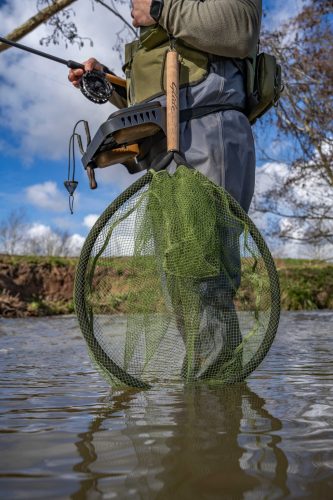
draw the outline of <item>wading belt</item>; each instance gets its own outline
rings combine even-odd
[[[232,105],[228,104],[214,104],[216,105],[202,106],[180,110],[179,117],[179,122],[181,123],[206,116],[210,114],[215,113],[220,111],[224,111],[233,110],[241,112],[245,115],[245,109],[239,106]],[[148,140],[152,138],[150,136],[140,144],[140,154],[138,158],[138,162],[144,161],[148,156],[150,152],[151,144],[152,143]],[[165,136],[165,132],[161,130],[154,135],[154,143],[161,141]],[[159,166],[158,170],[164,168],[163,166]],[[155,171],[157,169],[154,167]]]
[[[218,104],[220,105],[200,106],[202,107],[191,108],[185,109],[180,111],[180,122],[185,122],[194,119],[203,117],[208,115],[214,113],[221,111],[233,110],[241,112],[245,114],[245,109],[241,107],[233,105],[227,104]]]

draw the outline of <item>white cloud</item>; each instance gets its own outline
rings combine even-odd
[[[69,236],[65,233],[55,231],[49,226],[38,223],[34,223],[27,227],[26,232],[26,240],[22,249],[17,253],[27,253],[25,252],[41,255],[61,255],[78,256],[85,240],[85,238],[78,234],[74,234]]]
[[[113,185],[117,187],[122,190],[126,188],[133,183],[140,177],[146,173],[146,171],[141,172],[134,174],[129,173],[125,166],[121,165],[112,165],[112,166],[104,168],[97,169],[95,173],[96,175],[97,182]]]
[[[94,214],[88,214],[88,215],[84,217],[83,221],[83,225],[87,227],[89,228],[87,229],[91,229],[92,227],[95,223],[99,216],[100,215]]]
[[[57,212],[62,212],[68,209],[68,202],[65,193],[62,193],[59,191],[56,183],[52,181],[48,181],[43,183],[30,186],[25,189],[27,200],[32,204],[37,207]]]
[[[277,184],[280,184],[282,180],[286,178],[288,174],[289,170],[288,166],[283,163],[273,162],[271,163],[267,163],[261,167],[256,170],[256,175],[255,192],[257,196],[263,196],[266,192]]]
[[[73,256],[77,256],[80,252],[85,240],[85,238],[78,234],[74,234],[69,237],[68,243],[69,251],[69,255]]]
[[[47,238],[51,236],[53,234],[51,228],[42,224],[38,223],[33,223],[32,225],[28,227],[26,233],[28,237],[35,238]]]
[[[140,222],[142,223],[140,216],[141,211],[145,211],[145,199],[139,209],[131,213],[123,220],[119,224],[115,224],[114,226],[107,224],[104,230],[100,232],[96,240],[92,253],[96,255],[100,250],[105,242],[106,231],[113,227],[111,237],[103,251],[102,256],[108,257],[112,256],[129,256],[134,254],[135,246],[136,231],[140,230]]]
[[[257,168],[255,193],[250,212],[250,216],[260,230],[265,235],[272,253],[277,257],[333,259],[332,245],[321,242],[316,245],[297,240],[305,239],[316,223],[308,219],[298,220],[292,216],[296,215],[296,209],[294,203],[300,201],[316,207],[317,211],[326,210],[326,216],[331,217],[321,224],[323,230],[328,229],[333,233],[333,207],[331,202],[333,194],[333,189],[327,185],[318,173],[313,171],[302,182],[294,184],[288,192],[288,198],[284,194],[276,201],[275,210],[286,216],[279,216],[269,213],[256,212],[253,207],[267,207],[270,201],[269,194],[271,189],[282,187],[290,174],[288,165],[281,163],[266,163],[263,167]],[[276,237],[277,232],[283,233],[287,231],[292,239],[283,240]],[[271,232],[275,233],[275,237],[270,237]]]

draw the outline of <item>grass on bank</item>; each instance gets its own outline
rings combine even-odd
[[[77,257],[71,257],[49,256],[25,255],[8,255],[0,254],[0,264],[2,263],[12,265],[26,264],[35,265],[47,264],[51,266],[67,267],[68,266],[76,266],[78,259]]]
[[[283,310],[298,310],[333,309],[333,264],[318,260],[294,259],[275,259],[280,280],[282,304]],[[112,262],[112,281],[113,285],[112,298],[112,312],[121,312],[125,313],[131,278],[128,268],[127,258],[122,258],[115,258]],[[47,264],[53,267],[76,267],[78,258],[25,256],[0,256],[0,257],[0,262],[14,266],[25,264],[32,265],[43,265]],[[61,314],[67,314],[74,312],[73,301],[48,302],[41,297],[32,297],[27,306],[28,311],[34,315]],[[0,293],[5,293],[0,284]]]
[[[59,301],[53,302],[37,299],[32,301],[27,304],[27,311],[33,316],[48,316],[52,315],[73,314],[74,312],[74,304],[73,300],[69,301]]]
[[[299,259],[277,259],[275,260],[280,280],[282,309],[287,310],[333,309],[333,265],[324,261]]]

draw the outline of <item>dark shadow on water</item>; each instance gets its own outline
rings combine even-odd
[[[206,498],[243,498],[244,494],[251,492],[254,498],[284,498],[288,496],[287,477],[288,460],[279,446],[281,439],[277,434],[282,428],[282,423],[265,409],[265,400],[256,394],[244,383],[227,387],[194,386],[190,387],[163,387],[158,390],[143,392],[128,391],[113,395],[89,426],[88,431],[79,434],[76,446],[82,460],[72,468],[75,473],[82,476],[79,489],[70,497],[74,500],[85,498],[98,498],[107,492],[115,492],[122,498],[130,494],[135,498],[181,499]]]

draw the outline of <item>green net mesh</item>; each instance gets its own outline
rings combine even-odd
[[[112,385],[128,385],[138,387],[148,387],[157,382],[182,380],[188,382],[208,380],[231,384],[245,379],[259,364],[265,356],[274,338],[278,326],[280,307],[279,282],[272,257],[262,237],[250,219],[233,198],[222,188],[215,185],[199,172],[184,166],[179,166],[174,173],[149,171],[113,202],[100,217],[89,234],[82,251],[77,270],[75,289],[75,306],[80,325],[92,357]]]

